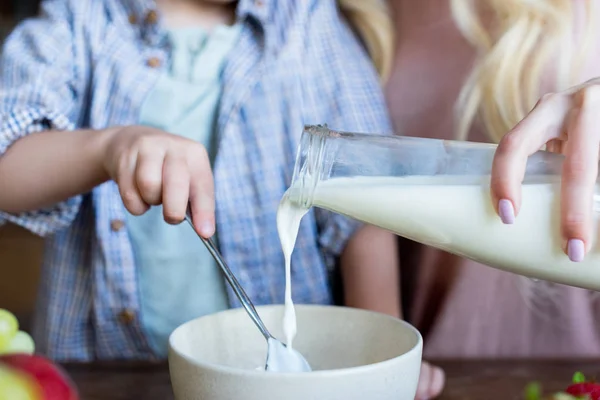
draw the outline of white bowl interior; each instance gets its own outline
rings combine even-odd
[[[292,345],[305,356],[314,370],[335,370],[370,365],[399,357],[410,352],[420,351],[421,337],[417,330],[408,324],[393,318],[380,314],[348,308],[323,306],[301,306],[296,306],[298,333]],[[172,351],[192,363],[204,366],[218,366],[251,371],[264,368],[267,347],[266,342],[243,309],[236,309],[197,319],[184,324],[175,330],[169,340]],[[261,317],[273,335],[285,342],[281,329],[283,306],[258,307]]]

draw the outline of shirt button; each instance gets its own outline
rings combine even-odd
[[[125,309],[118,314],[118,318],[121,323],[124,324],[128,324],[132,323],[135,319],[135,313],[131,310]]]
[[[147,65],[152,68],[156,68],[160,67],[161,63],[160,59],[156,57],[152,57],[147,60]]]
[[[114,220],[110,222],[110,227],[113,232],[117,232],[121,230],[125,225],[124,221],[120,220]]]
[[[148,24],[156,24],[158,21],[158,13],[154,10],[152,10],[148,12],[145,18],[145,23]]]
[[[137,18],[135,14],[130,14],[128,18],[130,24],[137,24]]]

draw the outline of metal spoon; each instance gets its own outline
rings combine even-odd
[[[243,306],[254,323],[258,328],[267,341],[268,347],[265,370],[276,372],[311,372],[310,366],[304,357],[294,349],[288,348],[285,344],[274,337],[268,330],[260,317],[253,304],[233,273],[227,265],[223,258],[211,239],[207,239],[198,235],[222,270],[225,277]],[[191,226],[195,230],[189,208],[188,208],[185,219]]]

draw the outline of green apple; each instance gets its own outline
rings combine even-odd
[[[0,350],[0,354],[15,354],[20,353],[29,354],[33,354],[35,350],[35,345],[33,340],[29,334],[23,331],[18,331],[14,336],[10,342],[3,348],[5,349]]]
[[[6,310],[0,308],[0,352],[9,344],[18,331],[19,326],[16,318],[13,314]]]

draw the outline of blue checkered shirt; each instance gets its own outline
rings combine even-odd
[[[214,169],[216,188],[216,218],[222,252],[250,296],[259,304],[282,303],[284,292],[283,258],[276,229],[276,209],[290,181],[303,124],[327,123],[335,129],[368,132],[391,132],[378,78],[362,46],[339,15],[334,0],[277,1],[273,0],[240,0],[236,15],[243,31],[224,71],[224,90],[218,117],[218,149]],[[48,0],[43,3],[41,17],[23,22],[6,41],[0,61],[0,155],[24,135],[50,129],[102,128],[138,123],[141,105],[169,60],[169,48],[152,0]],[[115,182],[105,183],[86,193],[46,209],[15,215],[0,212],[0,224],[11,221],[47,238],[34,330],[39,350],[57,360],[155,359],[141,327],[137,272],[125,222],[125,211]],[[329,270],[358,225],[354,221],[316,209],[304,219],[293,258],[293,294],[298,303],[332,303]],[[230,291],[231,307],[238,306]]]

